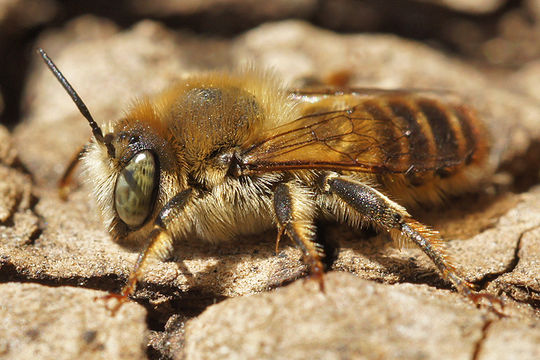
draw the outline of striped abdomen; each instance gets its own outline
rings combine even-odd
[[[364,100],[360,106],[373,120],[384,118],[378,131],[379,138],[388,139],[386,132],[393,130],[394,134],[384,148],[380,148],[382,158],[386,158],[397,172],[391,173],[380,173],[376,175],[377,181],[391,194],[407,203],[425,202],[436,203],[446,194],[457,194],[475,187],[484,176],[488,165],[489,137],[482,123],[473,110],[462,104],[448,103],[429,97],[403,95],[373,98]]]
[[[382,161],[391,163],[391,167],[399,172],[403,172],[413,185],[419,185],[432,175],[443,178],[449,177],[469,166],[478,166],[487,161],[488,149],[488,136],[482,124],[472,110],[464,105],[447,103],[432,98],[417,96],[385,96],[376,98],[367,99],[358,107],[359,111],[365,111],[373,119],[386,119],[379,123],[378,135],[387,146],[380,147]],[[393,136],[387,133],[393,131]]]

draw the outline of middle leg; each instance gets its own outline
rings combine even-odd
[[[319,281],[321,290],[324,290],[323,277],[323,273],[324,269],[321,260],[323,253],[322,247],[314,241],[315,234],[313,220],[315,215],[316,205],[313,199],[313,195],[296,181],[292,181],[287,183],[283,183],[276,186],[273,200],[275,213],[278,226],[278,243],[280,235],[286,233],[303,252],[304,260],[308,265],[310,269],[310,275]]]

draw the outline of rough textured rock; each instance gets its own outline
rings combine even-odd
[[[248,17],[252,19],[268,20],[273,19],[289,17],[303,17],[316,9],[317,2],[313,0],[279,0],[268,3],[264,3],[254,0],[215,0],[209,1],[199,0],[181,1],[183,2],[173,1],[150,2],[139,0],[133,1],[133,10],[138,13],[146,15],[161,16],[185,15],[202,13],[227,14],[242,14],[243,17]]]
[[[16,151],[14,146],[13,141],[9,132],[4,126],[0,126],[0,164],[8,166],[13,166],[16,159]]]
[[[540,20],[540,1],[536,0],[526,0],[525,3],[526,9],[534,16],[537,21]]]
[[[478,347],[477,358],[481,360],[487,359],[500,360],[509,358],[524,359],[536,359],[540,357],[540,324],[536,321],[532,321],[512,319],[503,319],[505,320],[494,322],[489,322],[484,325],[484,342]]]
[[[0,236],[2,243],[11,242],[11,245],[21,245],[28,244],[39,235],[39,220],[31,210],[34,201],[30,176],[24,173],[20,168],[16,168],[17,162],[16,152],[10,135],[4,127],[0,125]]]
[[[448,7],[452,9],[469,13],[476,14],[490,13],[498,9],[507,2],[504,0],[479,0],[475,1],[463,0],[420,0],[422,1]]]
[[[57,9],[56,2],[52,0],[5,0],[0,3],[0,28],[3,33],[0,38],[20,32],[24,29],[27,29],[49,21],[55,16]]]
[[[501,274],[501,276],[494,281],[494,285],[506,293],[512,298],[522,302],[528,303],[538,308],[540,304],[540,284],[539,280],[540,268],[540,232],[537,227],[533,227],[522,233],[522,235],[518,238],[517,251],[514,255],[513,261],[508,268],[512,270]]]
[[[139,307],[130,304],[124,308],[114,317],[104,308],[102,303],[93,299],[103,293],[80,288],[62,287],[51,287],[35,284],[8,283],[0,285],[1,296],[0,301],[0,358],[5,359],[28,359],[32,358],[49,359],[145,359],[146,332],[145,311]]]
[[[325,293],[318,292],[317,288],[301,282],[265,294],[228,300],[210,307],[201,315],[187,324],[185,349],[186,359],[204,359],[212,356],[227,359],[243,357],[255,359],[298,359],[313,358],[336,359],[351,358],[374,359],[413,359],[426,358],[449,359],[470,359],[481,345],[481,359],[494,359],[490,344],[499,341],[500,347],[504,343],[526,343],[527,347],[504,349],[505,358],[535,359],[538,354],[538,348],[534,346],[540,334],[540,320],[526,322],[498,320],[491,314],[478,310],[455,294],[441,294],[426,287],[407,284],[388,286],[366,281],[344,273],[332,273],[327,276]],[[490,324],[489,333],[484,334],[486,324]]]
[[[187,72],[224,67],[234,68],[248,62],[259,68],[273,67],[275,74],[294,86],[301,78],[325,77],[347,70],[352,86],[452,89],[478,108],[490,127],[496,149],[493,161],[525,166],[505,166],[492,184],[475,194],[447,202],[441,209],[415,209],[414,214],[422,221],[442,230],[458,268],[481,288],[504,297],[510,321],[502,322],[451,291],[426,257],[415,249],[395,250],[383,236],[375,237],[334,225],[324,230],[326,238],[338,240],[342,247],[333,269],[350,272],[381,284],[362,281],[343,274],[329,274],[327,297],[314,290],[315,284],[299,282],[286,289],[247,299],[229,299],[190,322],[188,333],[183,336],[183,321],[198,315],[207,305],[227,297],[256,294],[292,281],[306,274],[300,252],[284,241],[278,255],[274,255],[275,233],[270,232],[213,247],[200,243],[179,243],[173,262],[152,262],[135,297],[149,311],[150,347],[161,354],[179,358],[203,356],[201,350],[223,342],[227,332],[250,335],[251,348],[219,348],[231,354],[243,350],[263,355],[273,350],[284,351],[288,336],[268,337],[247,315],[256,309],[264,319],[280,303],[284,314],[303,313],[303,305],[312,300],[312,309],[322,313],[327,305],[330,314],[290,322],[290,333],[300,334],[324,323],[336,323],[336,342],[347,340],[347,329],[365,340],[326,352],[317,346],[304,357],[326,355],[331,358],[363,351],[368,359],[380,355],[414,357],[434,353],[436,346],[443,347],[444,354],[470,358],[473,353],[495,359],[485,340],[507,337],[516,349],[522,340],[527,357],[536,338],[518,335],[537,329],[538,293],[538,245],[540,222],[538,166],[528,154],[540,138],[540,106],[534,98],[497,85],[482,73],[425,45],[387,35],[339,35],[293,21],[264,25],[231,40],[209,39],[167,29],[156,22],[144,21],[122,31],[109,22],[87,16],[70,23],[66,28],[44,34],[35,45],[44,47],[88,105],[98,123],[118,117],[134,97],[156,92]],[[6,176],[0,176],[0,211],[10,215],[0,222],[0,281],[31,281],[44,284],[71,285],[115,292],[123,285],[138,255],[115,244],[102,228],[97,210],[84,187],[75,189],[66,203],[57,198],[55,184],[69,160],[91,133],[69,98],[36,56],[24,99],[25,120],[15,129],[11,147],[9,134],[0,130],[0,165],[5,166]],[[310,338],[291,338],[287,345],[300,356]],[[355,313],[354,322],[338,304],[340,297],[347,298]],[[209,321],[213,319],[224,326],[219,334]],[[139,320],[131,318],[122,320],[126,329]],[[426,321],[435,319],[440,326],[427,328]],[[429,320],[412,321],[421,318],[424,307]],[[132,306],[138,315],[142,306]],[[13,145],[18,151],[20,162],[14,154]],[[527,186],[517,184],[527,178]],[[88,307],[88,297],[81,304]],[[319,335],[335,333],[324,330]],[[62,286],[49,291],[62,291]]]

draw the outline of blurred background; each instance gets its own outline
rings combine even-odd
[[[128,28],[143,19],[153,19],[173,31],[180,30],[217,39],[227,39],[266,22],[284,19],[301,19],[317,26],[341,33],[385,33],[422,42],[465,61],[485,73],[495,77],[505,76],[528,66],[533,66],[540,60],[540,0],[277,0],[264,2],[255,0],[172,0],[156,1],[132,0],[109,1],[105,0],[86,1],[34,0],[0,0],[0,106],[1,122],[12,128],[22,116],[21,99],[37,39],[43,34],[63,27],[71,21],[82,16],[91,15],[105,19],[116,25],[119,29]]]

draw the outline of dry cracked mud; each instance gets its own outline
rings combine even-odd
[[[270,68],[287,83],[294,85],[300,79],[323,77],[347,69],[352,86],[449,89],[458,92],[479,110],[493,138],[493,161],[501,165],[491,182],[477,192],[452,199],[437,208],[412,209],[413,216],[441,231],[459,270],[483,291],[502,297],[504,317],[485,306],[477,306],[456,292],[441,277],[430,260],[417,249],[397,250],[386,237],[325,223],[320,234],[339,246],[339,252],[325,279],[325,293],[307,279],[300,252],[286,240],[277,255],[274,251],[276,233],[272,231],[214,246],[198,242],[178,243],[172,261],[152,263],[133,299],[113,317],[100,297],[121,289],[139,253],[114,243],[102,226],[96,206],[89,196],[80,173],[78,185],[64,202],[58,197],[56,183],[70,159],[91,134],[72,102],[36,56],[32,61],[23,99],[24,118],[12,132],[0,128],[0,358],[161,358],[184,359],[232,358],[274,359],[337,358],[540,359],[540,85],[540,67],[531,66],[508,74],[504,81],[421,43],[389,35],[333,33],[296,20],[265,24],[231,38],[211,38],[184,31],[173,31],[159,22],[144,20],[124,29],[103,18],[84,16],[58,29],[43,32],[34,45],[46,48],[100,122],[117,118],[135,97],[152,94],[186,73],[209,69],[236,68],[248,63],[257,68]]]

